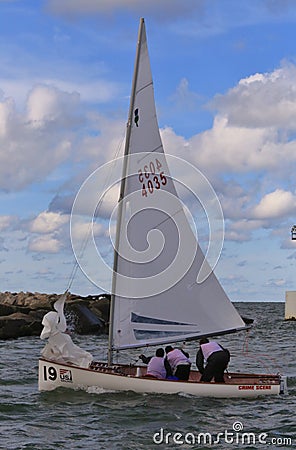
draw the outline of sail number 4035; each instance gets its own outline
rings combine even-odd
[[[167,179],[163,171],[161,171],[162,165],[160,161],[156,157],[156,159],[147,164],[142,168],[138,170],[138,179],[142,186],[142,196],[147,197],[148,193],[152,195],[155,190],[159,190],[163,186],[167,184]]]

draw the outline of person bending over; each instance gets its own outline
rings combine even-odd
[[[206,338],[202,338],[200,341],[200,348],[197,354],[196,361],[196,365],[198,369],[202,375],[200,381],[209,382],[214,378],[214,381],[217,382],[224,383],[224,372],[227,367],[230,360],[230,354],[228,350],[224,348],[215,341],[210,341]]]
[[[168,346],[165,348],[166,356],[166,361],[168,362],[172,372],[172,375],[178,379],[178,380],[187,381],[189,378],[191,363],[188,353],[186,353],[182,350],[177,348],[173,348],[172,346]]]

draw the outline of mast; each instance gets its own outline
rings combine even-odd
[[[131,133],[136,90],[136,86],[138,74],[140,55],[140,48],[142,39],[142,35],[144,27],[144,18],[141,18],[139,25],[137,46],[133,77],[131,95],[129,111],[126,134],[126,138],[121,183],[119,200],[118,201],[118,212],[116,228],[116,234],[114,254],[112,285],[109,326],[108,351],[108,365],[112,365],[113,353],[113,333],[114,311],[115,294],[116,284],[116,277],[118,266],[118,255],[119,237],[121,225],[123,208],[123,200],[125,192],[126,177]]]

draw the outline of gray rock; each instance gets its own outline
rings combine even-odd
[[[20,313],[14,313],[7,316],[0,316],[0,339],[9,339],[17,337],[27,336],[31,336],[40,333],[42,328],[41,323],[33,318],[26,314]]]
[[[5,292],[0,294],[0,339],[8,339],[26,336],[39,335],[42,330],[42,318],[48,312],[53,310],[53,304],[61,296],[57,294],[25,293],[23,292],[17,293]],[[96,296],[90,296],[84,297],[69,293],[65,306],[65,313],[68,323],[68,317],[71,317],[71,330],[79,334],[99,334],[108,332],[109,310],[110,296],[103,294]]]

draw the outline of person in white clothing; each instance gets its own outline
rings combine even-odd
[[[177,348],[173,348],[172,346],[167,346],[165,349],[166,355],[167,353],[166,359],[171,369],[173,376],[179,380],[186,381],[189,379],[191,363],[188,353],[186,353],[182,350]]]
[[[214,381],[217,382],[224,383],[224,372],[229,362],[230,358],[230,354],[228,350],[224,348],[215,341],[210,341],[206,338],[202,338],[200,341],[200,348],[197,354],[196,361],[196,365],[202,375],[200,381],[209,382],[214,378]]]

